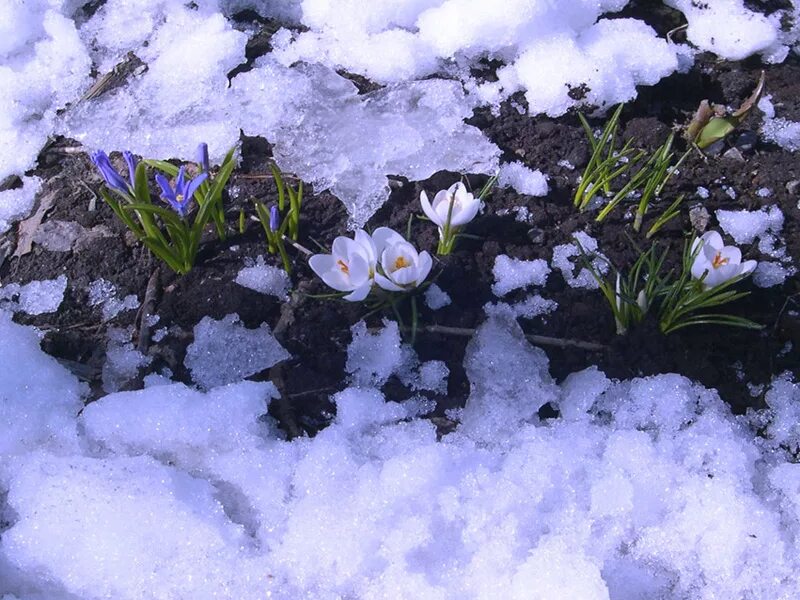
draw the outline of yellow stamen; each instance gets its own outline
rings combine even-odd
[[[394,266],[394,270],[396,270],[409,266],[410,264],[411,263],[407,262],[404,256],[399,256],[395,261]]]
[[[177,194],[176,196],[176,200],[179,204],[183,202],[184,198],[185,197],[181,194]]]
[[[349,268],[347,264],[345,263],[340,259],[336,262],[342,272],[346,274],[349,274]]]
[[[722,252],[718,252],[715,256],[712,262],[712,266],[715,268],[718,268],[729,263],[729,258],[722,258],[721,253]]]

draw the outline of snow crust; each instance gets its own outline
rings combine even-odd
[[[665,41],[642,20],[608,18],[628,4],[625,0],[572,0],[557,3],[532,0],[506,0],[502,11],[476,0],[348,1],[296,0],[140,0],[107,0],[89,19],[75,0],[38,0],[6,3],[0,10],[0,130],[7,143],[0,151],[0,178],[30,169],[48,136],[58,132],[82,143],[89,149],[128,150],[151,157],[192,159],[198,141],[207,141],[215,161],[239,140],[239,131],[268,138],[279,166],[313,184],[314,192],[329,189],[347,206],[353,228],[363,224],[388,197],[387,176],[396,175],[419,181],[441,170],[493,174],[498,168],[499,150],[466,121],[478,105],[497,109],[500,102],[517,92],[525,93],[528,114],[559,115],[582,103],[604,107],[636,97],[636,86],[653,84],[691,61],[692,49]],[[700,4],[682,0],[667,2],[687,16],[689,41],[730,60],[756,53],[780,62],[800,35],[796,29],[781,31],[781,20],[798,15],[797,5],[765,15],[745,8],[740,0],[717,0]],[[249,35],[257,33],[255,26],[230,19],[246,8],[294,27],[279,30],[271,39],[272,51],[249,65],[244,54]],[[501,61],[496,82],[474,77],[472,69],[485,59]],[[385,87],[361,94],[342,72],[362,75]],[[537,194],[545,189],[541,179],[527,174],[516,182]],[[111,73],[114,84],[88,94],[93,83]]]
[[[290,279],[283,269],[275,266],[266,264],[262,256],[259,256],[255,264],[252,264],[241,269],[238,273],[235,282],[240,285],[266,295],[271,295],[276,297],[281,300],[288,300],[288,292],[291,286]]]
[[[800,444],[800,386],[786,377],[775,380],[766,395],[767,409],[736,418],[715,393],[674,374],[614,382],[594,367],[574,374],[558,386],[549,375],[546,354],[526,341],[511,314],[498,311],[481,326],[467,347],[464,365],[472,390],[455,431],[438,440],[433,423],[416,417],[425,406],[412,398],[403,403],[386,402],[379,390],[366,383],[334,394],[338,416],[317,437],[285,441],[265,413],[277,391],[271,383],[240,382],[202,392],[175,383],[110,394],[82,409],[83,387],[55,361],[41,353],[35,333],[0,316],[0,513],[8,524],[0,535],[0,595],[53,600],[138,597],[335,598],[644,598],[797,597],[800,470],[792,457]],[[388,324],[378,348],[394,348],[400,336]],[[537,411],[549,403],[561,416],[543,421]],[[442,371],[435,364],[424,368],[430,378]]]
[[[498,173],[498,185],[502,187],[513,187],[518,193],[533,196],[546,196],[549,190],[547,182],[547,177],[538,170],[532,170],[520,162],[502,164]]]
[[[0,234],[5,233],[11,226],[15,222],[28,216],[34,206],[36,194],[40,191],[42,183],[41,179],[37,177],[22,177],[22,187],[0,192]]]
[[[273,336],[269,327],[265,322],[257,329],[248,329],[240,321],[238,315],[231,314],[218,321],[206,316],[194,327],[194,341],[188,346],[185,364],[197,384],[206,389],[235,382],[264,370],[283,360],[287,359],[290,355]]]
[[[63,301],[67,286],[67,278],[64,274],[52,280],[33,281],[22,285],[15,283],[0,286],[0,310],[15,312],[23,312],[30,315],[38,315],[56,312]]]
[[[493,293],[500,298],[514,290],[531,286],[544,286],[551,270],[546,261],[542,259],[538,259],[529,261],[512,258],[506,255],[498,255],[495,260],[493,271],[495,282],[492,288]]]

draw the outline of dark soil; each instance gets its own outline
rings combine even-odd
[[[178,381],[191,381],[182,363],[194,326],[205,314],[217,319],[237,312],[247,327],[278,323],[284,303],[233,283],[245,259],[267,254],[260,224],[249,222],[244,235],[232,230],[240,212],[254,198],[271,203],[277,194],[269,173],[270,146],[262,139],[244,138],[242,146],[243,162],[232,178],[226,203],[232,229],[225,243],[209,235],[193,271],[181,279],[168,271],[128,235],[100,199],[89,209],[101,181],[84,154],[68,151],[76,143],[60,139],[43,153],[35,173],[46,181],[42,195],[58,193],[58,201],[45,219],[75,221],[88,228],[104,225],[114,236],[97,238],[79,251],[55,253],[36,245],[28,255],[6,261],[0,268],[3,283],[50,279],[66,273],[70,285],[59,313],[34,317],[18,314],[15,320],[44,329],[43,348],[90,381],[98,395],[108,327],[132,327],[139,332],[140,316],[132,310],[103,324],[99,308],[87,306],[87,285],[100,277],[114,283],[120,296],[136,294],[141,302],[154,270],[161,271],[154,312],[171,333],[163,341],[145,344],[154,359],[147,372],[169,367]],[[616,336],[612,314],[599,292],[572,289],[555,270],[541,294],[558,302],[559,309],[545,318],[521,322],[526,333],[601,343],[602,352],[545,346],[556,379],[594,364],[615,379],[676,371],[718,391],[737,413],[763,404],[763,395],[746,384],[764,384],[787,369],[800,377],[800,281],[792,277],[783,286],[762,289],[743,284],[752,293],[729,310],[765,325],[757,332],[717,327],[690,328],[665,337],[649,322],[622,337]],[[433,313],[421,302],[420,323],[473,329],[485,320],[484,304],[498,301],[491,292],[493,264],[500,253],[523,259],[551,259],[553,246],[568,242],[575,231],[588,231],[616,267],[628,267],[637,255],[632,240],[644,245],[644,237],[632,231],[623,206],[600,225],[591,213],[579,214],[571,204],[576,182],[590,152],[576,115],[556,119],[525,117],[507,102],[498,116],[479,110],[471,121],[502,149],[506,161],[519,160],[550,175],[550,192],[544,199],[522,196],[510,189],[494,190],[483,213],[467,230],[479,239],[463,239],[454,254],[435,267],[437,282],[452,298],[453,304]],[[800,264],[800,185],[799,157],[759,140],[749,148],[746,124],[717,156],[690,155],[664,195],[666,204],[680,192],[688,196],[681,215],[657,236],[659,243],[672,245],[676,258],[690,228],[687,209],[699,203],[713,216],[716,209],[752,209],[777,203],[785,216],[783,237],[795,265]],[[257,375],[276,381],[296,420],[308,432],[323,426],[333,410],[328,397],[346,386],[344,368],[351,327],[367,312],[362,305],[300,296],[293,305],[293,320],[279,337],[293,357],[284,367]],[[689,74],[676,74],[641,93],[622,113],[624,136],[634,136],[641,147],[657,147],[675,124],[684,123],[703,98],[736,107],[751,91],[763,66],[755,62],[727,63],[705,58]],[[451,371],[447,396],[439,396],[436,414],[464,402],[470,389],[462,365],[467,338],[421,332],[414,346],[421,360],[444,359]],[[435,192],[459,180],[460,174],[442,172],[421,183],[395,178],[390,199],[369,224],[370,229],[384,224],[404,232],[410,216],[419,213],[419,191]],[[346,232],[347,214],[338,199],[325,192],[307,198],[301,222],[301,242],[312,249]],[[784,117],[800,121],[800,65],[795,56],[782,65],[766,67],[768,92]],[[294,255],[294,288],[304,293],[326,293],[299,253]],[[436,228],[423,221],[414,221],[412,240],[419,248],[435,250]],[[529,208],[533,222],[521,223],[503,212],[520,205]],[[397,380],[390,380],[384,390],[391,400],[411,395]],[[742,248],[746,258],[763,259],[755,246]],[[478,190],[487,177],[468,176],[469,185]],[[711,197],[702,201],[695,193],[698,186],[707,187]],[[531,290],[512,293],[504,301],[514,302]],[[755,194],[763,186],[773,191],[767,199]],[[368,324],[378,326],[383,315],[372,315]],[[734,200],[723,189],[728,185],[737,192]],[[759,115],[748,126],[757,129]],[[128,386],[141,387],[141,377]],[[782,352],[789,341],[794,350]],[[280,414],[285,424],[293,417]]]

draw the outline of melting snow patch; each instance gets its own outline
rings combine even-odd
[[[2,593],[22,597],[138,598],[148,594],[161,597],[312,598],[556,598],[566,592],[576,598],[783,598],[798,596],[796,538],[800,530],[800,470],[792,457],[800,445],[798,384],[781,377],[767,390],[767,409],[736,418],[715,393],[674,374],[615,382],[594,367],[571,376],[559,387],[549,375],[546,353],[529,345],[510,314],[498,313],[482,325],[468,344],[464,365],[472,389],[458,429],[438,440],[434,424],[416,417],[423,404],[387,402],[375,388],[348,388],[334,396],[338,417],[315,437],[284,441],[264,413],[277,392],[270,383],[244,382],[202,393],[177,383],[109,395],[80,410],[80,387],[73,376],[40,352],[34,333],[0,318],[0,413],[6,433],[0,440],[0,471],[5,513],[11,515],[0,546]],[[536,412],[547,402],[560,410],[560,417],[541,421]],[[433,381],[441,374],[440,365],[426,363]],[[386,327],[387,345],[400,337]]]
[[[0,234],[5,233],[11,226],[15,222],[24,218],[30,213],[33,208],[36,194],[40,191],[42,184],[42,180],[37,177],[26,177],[22,178],[23,184],[21,187],[0,192]]]
[[[427,306],[434,311],[442,308],[451,304],[451,297],[436,284],[432,283],[424,293],[424,298]]]
[[[247,266],[240,270],[236,277],[235,282],[240,285],[266,295],[272,295],[281,300],[288,300],[288,293],[291,283],[289,277],[283,269],[270,265],[265,264],[263,256],[259,256],[254,264]]]
[[[52,280],[33,281],[23,285],[13,283],[0,287],[0,309],[16,312],[23,312],[30,315],[38,315],[56,312],[63,301],[67,286],[67,278],[64,274]]]
[[[240,381],[247,377],[260,372],[290,357],[288,353],[273,336],[268,325],[264,322],[258,329],[247,329],[239,321],[238,315],[231,314],[218,321],[206,316],[194,327],[194,342],[189,345],[184,363],[191,373],[193,381],[203,388],[208,389]]]
[[[384,327],[378,332],[374,333],[368,332],[365,321],[360,321],[351,328],[353,339],[348,348],[347,355],[346,370],[350,375],[351,384],[357,387],[371,387],[380,388],[387,382],[388,378],[402,366],[404,361],[399,330],[397,323],[393,321],[384,320]]]
[[[775,261],[760,261],[754,274],[754,283],[760,287],[769,287],[782,284],[788,276],[792,275],[797,271],[791,263],[791,258],[787,253],[780,234],[783,228],[784,216],[777,204],[757,211],[740,210],[736,211],[717,210],[716,215],[722,229],[732,237],[738,244],[753,244],[757,238],[759,251],[776,259]]]
[[[551,270],[546,261],[541,259],[537,259],[529,261],[512,258],[505,255],[498,255],[495,260],[493,271],[495,283],[492,287],[493,293],[500,298],[514,290],[531,286],[544,286]]]
[[[499,170],[497,184],[502,187],[511,187],[521,194],[533,196],[547,196],[548,190],[547,177],[538,170],[532,170],[520,162],[502,164]]]
[[[113,283],[101,278],[91,282],[87,289],[89,306],[102,306],[102,315],[103,321],[108,321],[112,319],[122,312],[137,309],[139,306],[138,296],[132,294],[127,296],[123,299],[119,299],[116,295],[116,287]]]
[[[147,366],[152,359],[138,351],[131,341],[133,328],[110,328],[107,335],[108,339],[106,350],[106,359],[102,369],[102,375],[103,389],[109,393],[118,391],[137,376],[140,368]]]
[[[572,235],[578,241],[556,246],[553,250],[552,266],[560,271],[569,286],[575,288],[598,289],[599,285],[589,269],[582,267],[575,276],[575,267],[582,259],[582,254],[580,248],[590,257],[593,268],[600,274],[608,273],[609,267],[608,262],[603,255],[598,252],[598,245],[596,240],[584,232],[577,232]]]

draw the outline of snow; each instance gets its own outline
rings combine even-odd
[[[497,184],[502,187],[513,187],[518,193],[533,196],[546,196],[548,192],[547,177],[538,170],[532,170],[520,162],[514,162],[501,164],[498,174]]]
[[[35,0],[31,2],[4,2],[0,8],[0,100],[0,138],[4,141],[0,152],[0,181],[12,174],[21,174],[33,167],[39,152],[56,126],[57,111],[76,99],[89,87],[91,60],[63,0]]]
[[[558,386],[549,375],[547,355],[527,342],[512,317],[499,313],[485,322],[468,344],[464,365],[472,388],[458,428],[438,441],[433,424],[417,417],[422,404],[386,402],[378,389],[366,384],[336,393],[336,420],[315,437],[284,441],[265,412],[277,392],[271,383],[242,382],[201,392],[178,383],[107,395],[81,410],[83,390],[73,376],[40,351],[34,332],[0,317],[1,413],[4,431],[0,455],[16,457],[0,463],[1,510],[9,522],[0,542],[0,593],[29,598],[235,597],[318,598],[554,598],[565,592],[579,598],[728,597],[776,598],[797,596],[795,537],[800,533],[799,472],[791,457],[800,443],[798,385],[786,377],[775,380],[766,395],[767,409],[736,418],[715,393],[674,374],[614,382],[594,367],[572,375]],[[549,402],[561,416],[542,421],[536,411]],[[393,346],[400,336],[387,324],[383,346]],[[422,367],[439,377],[440,363]]]
[[[495,283],[492,287],[493,293],[500,298],[514,290],[531,286],[544,286],[551,269],[545,260],[537,259],[529,261],[512,258],[506,255],[498,255],[495,260],[493,271]]]
[[[702,50],[711,52],[729,60],[740,60],[757,53],[763,54],[766,58],[777,57],[769,62],[782,62],[783,58],[776,59],[780,52],[779,29],[775,20],[745,8],[742,0],[719,0],[701,3],[690,0],[664,0],[666,4],[682,12],[688,22],[687,36],[690,41]],[[720,23],[726,24],[721,28]]]
[[[432,283],[426,291],[425,289],[424,298],[426,304],[431,310],[435,311],[451,304],[452,301],[449,295],[436,284]]]
[[[352,341],[348,348],[345,370],[350,376],[351,385],[358,387],[366,386],[380,388],[387,382],[389,377],[401,367],[404,358],[402,350],[399,328],[396,322],[384,320],[384,326],[380,331],[373,333],[368,331],[365,321],[360,321],[351,328],[352,336]]]
[[[0,489],[4,488],[3,479],[7,466],[4,457],[29,453],[35,449],[42,450],[72,449],[76,442],[76,426],[74,418],[82,406],[82,397],[87,390],[52,358],[39,351],[39,339],[34,330],[17,325],[12,322],[9,314],[0,310],[0,428],[3,434],[0,438]],[[0,582],[0,593],[7,591],[3,589]]]
[[[777,204],[754,211],[742,210],[717,210],[716,215],[722,229],[732,237],[739,244],[752,244],[758,239],[758,251],[777,260],[760,260],[752,277],[755,285],[765,288],[783,284],[786,278],[798,272],[786,250],[785,244],[780,234],[784,223],[784,215]]]
[[[757,239],[772,234],[778,234],[782,229],[784,221],[784,216],[778,205],[772,205],[755,211],[741,210],[717,210],[716,215],[722,229],[732,237],[739,244],[751,244]]]
[[[534,294],[512,305],[512,308],[517,316],[523,318],[532,319],[536,317],[546,315],[554,311],[558,308],[558,303],[550,299],[547,299],[538,294]]]
[[[800,123],[796,122],[780,117],[776,117],[776,112],[771,95],[765,95],[759,101],[757,106],[763,112],[763,119],[761,127],[761,133],[764,139],[768,142],[774,143],[786,150],[794,152],[800,149]]]
[[[103,321],[108,321],[112,319],[122,312],[136,309],[140,306],[139,301],[137,296],[133,294],[127,296],[123,299],[117,298],[116,287],[113,283],[101,278],[91,282],[87,289],[89,306],[102,306],[102,317]]]
[[[240,285],[266,295],[271,295],[276,297],[281,300],[287,300],[291,282],[286,272],[281,268],[271,265],[267,265],[264,260],[263,256],[259,256],[254,263],[241,269],[238,273],[235,282]]]
[[[588,289],[599,289],[599,284],[587,267],[581,267],[576,276],[575,268],[583,263],[581,248],[591,261],[593,269],[602,275],[608,272],[609,265],[606,259],[598,250],[598,245],[596,240],[584,232],[577,232],[572,235],[576,241],[554,247],[553,251],[552,266],[560,271],[566,282],[570,287]]]
[[[118,391],[138,376],[140,369],[150,364],[152,358],[141,353],[131,341],[134,331],[132,327],[126,328],[110,328],[107,335],[106,355],[102,370],[102,376],[103,390],[109,393]]]
[[[89,390],[40,348],[36,330],[13,324],[7,309],[39,314],[58,309],[68,284],[64,277],[0,288],[0,597],[33,600],[168,598],[527,598],[798,598],[800,498],[800,386],[787,376],[777,377],[765,391],[766,409],[735,417],[716,393],[677,375],[613,381],[595,366],[555,382],[545,353],[527,342],[516,318],[547,315],[556,304],[540,295],[487,307],[487,319],[469,340],[463,366],[471,387],[465,409],[446,413],[460,422],[441,439],[432,421],[420,418],[434,407],[420,393],[446,394],[450,368],[440,360],[421,361],[392,321],[371,332],[363,321],[353,327],[346,365],[349,386],[333,395],[336,419],[316,436],[287,441],[266,413],[279,391],[269,382],[241,381],[289,357],[266,324],[248,330],[235,315],[198,322],[184,363],[200,390],[170,380],[170,371],[148,375],[143,391],[119,392],[151,360],[134,348],[131,329],[110,330],[102,381],[108,394],[84,406]],[[419,181],[441,170],[492,174],[498,170],[500,150],[466,121],[479,108],[524,92],[530,114],[561,114],[581,104],[608,107],[674,71],[693,51],[665,41],[640,20],[602,18],[628,4],[623,0],[551,2],[508,0],[504,9],[476,0],[359,1],[295,0],[108,0],[86,21],[76,0],[34,0],[0,5],[0,180],[30,169],[49,135],[60,132],[92,148],[127,149],[152,157],[192,159],[198,141],[208,141],[216,161],[239,140],[239,132],[267,137],[280,168],[340,197],[354,227],[365,223],[388,196],[387,175]],[[784,9],[764,17],[735,0],[669,0],[688,19],[688,40],[729,60],[758,52],[767,61],[782,60],[798,33],[779,31]],[[782,216],[771,207],[760,211],[719,211],[718,220],[738,243],[755,243],[775,260],[760,262],[757,285],[793,274],[780,239]],[[247,37],[227,17],[245,8],[303,26],[273,36],[275,50],[229,81],[227,73],[244,62]],[[497,257],[496,294],[546,283],[548,264]],[[147,65],[98,98],[76,101],[91,84],[91,70],[109,73],[131,50]],[[0,233],[29,212],[42,182],[24,177],[24,188],[0,194]],[[597,287],[572,241],[555,248],[551,263],[572,287]],[[236,280],[285,297],[277,273],[247,264]],[[796,124],[776,119],[773,106],[761,133],[792,150]],[[469,69],[485,58],[502,60],[497,82],[473,79]],[[503,171],[527,190],[547,185],[535,172],[506,165]],[[413,392],[404,402],[387,402],[380,389],[394,375]],[[367,75],[385,87],[362,95],[337,69]],[[96,304],[125,303],[106,282],[93,282]],[[450,303],[446,293],[431,285],[425,297],[431,309]],[[597,253],[597,241],[581,231],[575,234],[586,252]],[[538,417],[545,405],[558,410],[556,418]],[[609,265],[598,256],[593,266],[604,273]]]
[[[38,315],[56,312],[63,301],[67,286],[67,278],[64,274],[52,280],[32,281],[23,285],[12,283],[4,286],[0,285],[0,311],[5,310],[13,312],[23,312],[30,315]]]
[[[273,336],[269,327],[265,322],[257,329],[247,329],[236,314],[230,314],[222,319],[216,320],[206,316],[194,327],[194,341],[188,347],[184,363],[191,373],[193,381],[205,389],[236,382],[269,368],[291,356]]]
[[[35,197],[39,192],[43,181],[37,177],[23,177],[21,187],[0,192],[0,235],[9,230],[13,223],[28,216],[34,207]]]

